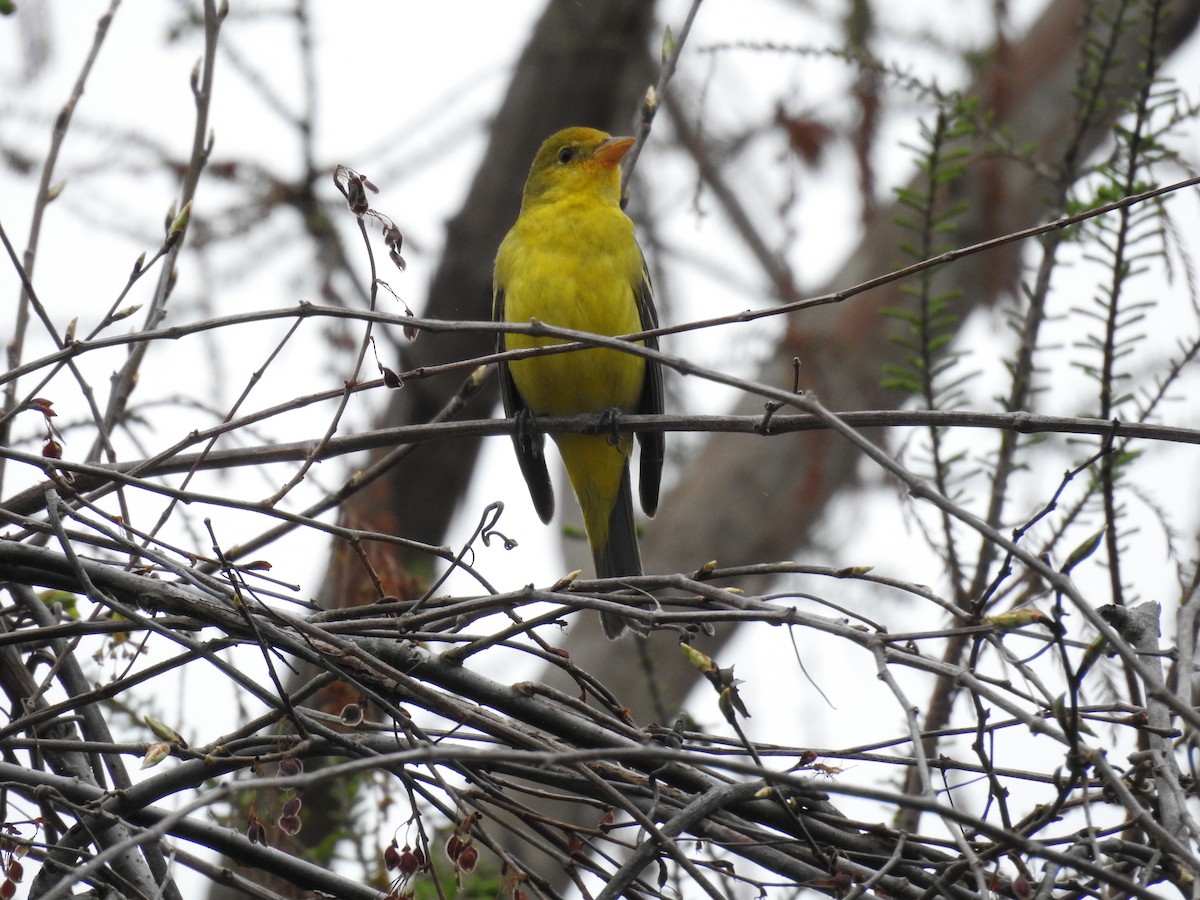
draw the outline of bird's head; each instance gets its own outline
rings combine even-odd
[[[576,127],[557,132],[543,143],[534,160],[524,189],[523,208],[533,204],[551,202],[568,197],[592,195],[618,206],[620,199],[620,161],[636,141],[630,137],[614,137],[595,129]]]

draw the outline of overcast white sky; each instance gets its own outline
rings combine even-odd
[[[481,2],[312,4],[318,77],[316,154],[329,165],[342,161],[367,173],[382,190],[374,205],[392,216],[406,234],[407,273],[388,280],[417,311],[439,254],[443,222],[456,210],[482,151],[487,118],[505,89],[509,70],[543,6],[542,2]],[[127,2],[120,8],[74,120],[57,173],[67,184],[46,218],[36,269],[36,286],[59,325],[78,315],[83,333],[122,287],[136,254],[153,246],[177,188],[147,162],[158,147],[182,159],[189,148],[193,114],[187,78],[202,49],[196,33],[168,45],[162,38],[179,17],[182,4]],[[700,52],[709,45],[740,40],[819,46],[833,42],[840,3],[791,3],[780,0],[708,0],[702,8],[677,78],[690,87],[711,79],[705,107],[716,125],[765,119],[781,94],[798,110],[816,110],[835,123],[852,115],[829,104],[849,74],[835,64],[787,55]],[[734,277],[716,280],[685,264],[672,269],[673,297],[686,298],[687,308],[669,310],[675,319],[707,316],[771,302],[762,285],[738,273],[755,271],[736,240],[702,200],[698,216],[687,175],[653,140],[641,161],[645,190],[633,201],[653,208],[678,254],[702,258]],[[70,92],[106,1],[30,3],[20,16],[45,15],[52,50],[48,65],[29,81],[22,77],[31,57],[20,18],[0,21],[0,76],[9,87],[0,103],[0,139],[40,163],[55,113]],[[214,302],[220,310],[278,307],[314,297],[301,249],[274,254],[270,265],[261,265],[262,245],[217,255],[218,268],[206,271],[185,259],[172,315],[184,319],[207,312],[194,304]],[[931,3],[880,5],[883,57],[892,54],[913,72],[955,87],[966,75],[948,48],[989,41],[988,4]],[[858,237],[852,170],[845,153],[835,153],[820,174],[801,173],[790,256],[805,286],[816,287],[835,269]],[[246,158],[297,166],[296,144],[230,56],[219,59],[212,114],[215,159]],[[166,349],[171,363],[155,371],[180,375],[139,385],[139,396],[190,394],[218,408],[241,388],[279,332],[273,328],[237,332],[246,348],[197,340]],[[293,110],[303,99],[298,62],[286,24],[230,21],[221,40]],[[255,391],[258,404],[327,386],[347,376],[343,360],[323,358],[327,346],[313,333]],[[494,441],[486,476],[463,508],[472,523],[485,502],[504,498],[512,516],[529,510],[505,441]],[[713,342],[705,336],[676,340],[672,349],[706,362],[734,354],[732,364],[749,371],[756,351],[778,326],[769,321]],[[883,185],[903,179],[918,108],[900,103],[886,125],[878,161]],[[545,560],[554,535],[536,525],[514,528],[523,547],[490,562],[525,580],[538,571],[549,581],[559,570]],[[0,218],[17,246],[24,246],[37,169],[23,177],[0,169]],[[763,166],[737,173],[749,205],[772,209],[780,192],[779,144],[763,143],[756,153]],[[190,414],[177,422],[164,409],[158,422],[162,445],[195,426]],[[322,567],[317,546],[287,579],[308,585]],[[102,175],[113,152],[146,168],[114,177]],[[689,3],[661,2],[659,15],[678,29]],[[54,396],[64,422],[83,415],[66,389]],[[718,411],[730,395],[706,385],[700,401],[707,411]],[[201,189],[199,203],[222,204],[232,199],[210,180]],[[86,369],[102,387],[114,361],[89,358]],[[1029,0],[1013,5],[1014,31],[1042,6]],[[310,418],[296,423],[290,437],[312,437],[324,426]],[[16,298],[15,276],[5,267],[0,276],[0,297]],[[1196,72],[1194,47],[1176,62],[1177,71]],[[201,372],[215,353],[222,363],[216,383]],[[366,426],[371,410],[355,405],[350,424]],[[858,514],[833,511],[831,534],[842,517],[862,528]],[[835,536],[831,541],[850,562],[856,551]],[[896,533],[895,505],[890,503],[884,533]],[[272,234],[282,244],[293,222],[281,222]],[[984,320],[974,330],[981,339],[999,329]],[[229,542],[242,538],[232,516],[226,525]],[[912,559],[906,536],[896,562]],[[45,345],[34,328],[29,353]],[[152,151],[125,135],[144,135]]]

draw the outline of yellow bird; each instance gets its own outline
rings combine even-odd
[[[606,336],[620,336],[658,327],[647,269],[630,220],[620,207],[620,161],[636,140],[586,128],[568,128],[549,137],[537,153],[525,185],[520,214],[500,246],[494,268],[494,319],[510,323],[541,323]],[[614,425],[619,413],[661,413],[664,405],[660,366],[630,353],[596,348],[582,351],[536,356],[500,365],[501,392],[506,415],[518,419],[514,440],[519,463],[540,519],[550,522],[555,501],[543,453],[543,436],[533,428],[533,417],[600,413]],[[637,576],[642,570],[633,516],[629,469],[633,440],[612,428],[608,435],[561,434],[554,437],[581,510],[598,577]],[[665,439],[661,432],[640,433],[639,494],[643,510],[652,517],[657,507]],[[500,333],[497,346],[501,351],[564,343],[558,339]],[[602,613],[602,624],[610,640],[620,636],[628,624],[619,614]],[[644,346],[657,349],[657,339],[647,338]]]

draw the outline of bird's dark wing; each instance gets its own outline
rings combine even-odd
[[[535,509],[543,523],[549,523],[553,516],[554,508],[554,498],[552,485],[544,456],[544,435],[536,430],[533,416],[521,397],[513,380],[506,362],[498,362],[498,369],[502,402],[506,417],[515,419],[515,429],[512,437],[520,469],[527,484]],[[504,291],[496,287],[493,298],[493,320],[499,322],[504,322]],[[497,353],[506,351],[504,332],[497,332]]]
[[[642,431],[637,435],[640,446],[639,494],[642,508],[648,516],[653,516],[657,509],[665,450],[665,433],[660,431]],[[658,361],[646,360],[645,374],[642,392],[636,413],[657,415],[664,413],[664,397],[662,371]],[[643,259],[641,281],[635,288],[642,331],[658,328],[658,319],[653,300],[653,292],[648,270]],[[659,346],[658,337],[649,337],[644,340],[645,347],[657,350]]]

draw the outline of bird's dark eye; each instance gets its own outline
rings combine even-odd
[[[557,158],[559,163],[566,164],[570,162],[574,158],[575,152],[575,147],[563,147],[559,152]]]

